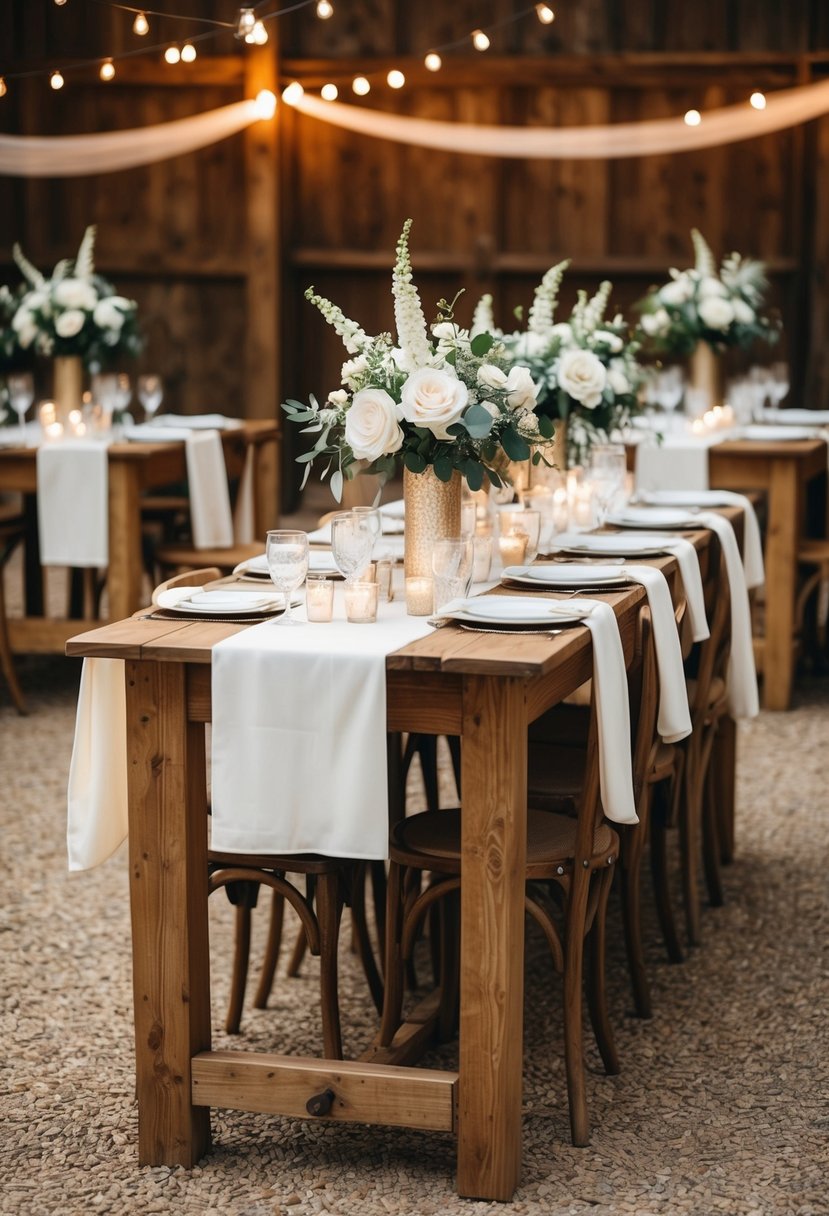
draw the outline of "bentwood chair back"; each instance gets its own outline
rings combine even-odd
[[[0,514],[0,667],[6,680],[10,694],[19,714],[25,715],[27,711],[24,697],[17,677],[12,650],[8,634],[3,573],[5,565],[17,544],[25,538],[25,522],[22,516],[10,511],[6,514]]]

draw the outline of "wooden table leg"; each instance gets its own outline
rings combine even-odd
[[[797,563],[797,546],[800,522],[800,500],[797,465],[794,461],[775,460],[772,465],[768,501],[768,527],[765,559],[766,575],[765,638],[763,652],[763,705],[768,710],[784,710],[789,708],[793,678],[794,657],[793,642]]]
[[[510,1201],[520,1178],[523,1026],[524,909],[525,890],[527,733],[524,686],[522,680],[468,677],[464,681],[462,859],[461,904],[460,1043],[457,1188],[462,1196]]]
[[[141,606],[141,593],[143,574],[140,499],[137,469],[128,462],[111,459],[109,466],[109,560],[107,582],[109,602],[109,620],[114,621],[125,619]]]
[[[39,539],[37,516],[37,499],[35,494],[25,494],[24,499],[25,541],[24,567],[25,571],[25,616],[42,616],[44,607],[43,584],[43,572],[40,562]]]
[[[211,1049],[207,904],[207,838],[204,725],[187,723],[185,666],[172,663],[130,662],[126,663],[129,794],[129,833],[134,1002],[140,1165],[194,1165],[210,1148],[209,1109],[191,1105],[191,1060],[196,1053]]]
[[[726,715],[719,722],[714,741],[711,761],[713,772],[713,783],[716,802],[716,813],[720,839],[720,854],[722,862],[727,864],[733,861],[735,852],[735,792],[737,732],[736,723],[731,717]]]

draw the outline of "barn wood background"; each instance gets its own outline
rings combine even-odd
[[[829,406],[829,227],[829,118],[797,130],[703,153],[610,162],[517,162],[444,154],[363,138],[305,118],[281,104],[275,121],[186,157],[98,178],[31,181],[0,179],[0,274],[12,281],[11,244],[17,238],[44,269],[75,249],[86,222],[99,224],[98,268],[139,301],[148,341],[141,365],[165,375],[168,408],[273,417],[283,396],[323,395],[338,383],[343,347],[301,296],[310,282],[375,332],[392,326],[389,270],[402,219],[413,216],[413,262],[426,307],[465,288],[458,315],[465,320],[482,291],[494,292],[497,317],[505,326],[551,262],[568,255],[573,261],[561,307],[569,307],[576,290],[612,278],[616,304],[626,307],[671,266],[688,264],[690,227],[700,225],[717,253],[736,248],[766,259],[787,332],[786,347],[803,403]],[[136,126],[199,112],[296,78],[311,88],[334,79],[355,103],[421,116],[477,122],[573,124],[653,118],[744,100],[753,88],[775,89],[815,79],[829,71],[829,6],[819,0],[698,0],[559,0],[554,26],[544,28],[531,16],[493,34],[490,53],[452,52],[436,76],[422,69],[423,52],[526,7],[515,0],[421,0],[337,0],[332,20],[317,21],[312,7],[270,25],[272,40],[262,51],[241,50],[227,34],[201,46],[195,64],[169,67],[152,55],[118,63],[115,82],[101,85],[95,69],[70,73],[59,95],[41,78],[12,82],[0,105],[0,130],[24,133],[70,133]],[[0,72],[49,66],[138,46],[129,15],[83,0],[58,8],[44,0],[0,4]],[[229,0],[177,0],[174,11],[232,19],[238,7]],[[366,103],[355,102],[347,86],[355,72],[382,73]],[[182,24],[155,18],[150,39],[182,40]],[[379,81],[391,65],[404,68],[408,87],[396,94]],[[294,498],[293,435],[286,437],[286,504]]]

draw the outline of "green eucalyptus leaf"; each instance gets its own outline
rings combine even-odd
[[[470,490],[475,491],[479,490],[483,483],[484,470],[482,466],[474,461],[468,460],[465,465],[464,472]]]
[[[477,357],[483,357],[490,351],[494,344],[495,340],[491,334],[484,332],[476,335],[471,341],[470,345],[471,353]]]
[[[450,456],[443,454],[435,458],[433,466],[435,474],[440,481],[447,482],[451,480],[453,473],[453,463]]]
[[[426,460],[417,452],[412,450],[405,451],[404,460],[405,467],[412,473],[420,473],[424,472],[427,466]]]
[[[494,420],[490,413],[481,404],[474,404],[467,409],[464,415],[464,423],[467,430],[472,437],[478,439],[483,439],[490,433]]]
[[[505,451],[512,461],[522,461],[528,459],[530,455],[530,446],[513,427],[509,427],[501,434],[501,442]]]

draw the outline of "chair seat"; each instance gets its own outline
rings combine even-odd
[[[813,538],[809,539],[801,539],[798,543],[798,561],[807,564],[816,564],[829,563],[829,538]]]
[[[725,704],[726,696],[726,688],[725,681],[720,677],[714,677],[711,682],[707,708],[712,709]],[[697,679],[688,679],[686,683],[687,687],[689,704],[692,708],[696,705],[697,689]]]
[[[659,740],[654,749],[651,759],[651,764],[648,775],[648,780],[654,784],[667,779],[674,774],[676,759],[676,750],[675,745]]]

